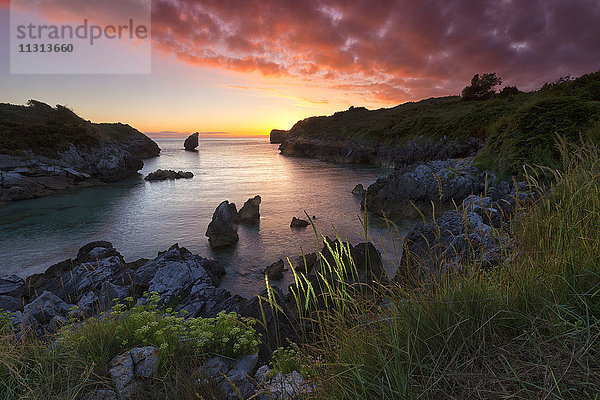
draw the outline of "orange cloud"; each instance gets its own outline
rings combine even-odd
[[[450,2],[395,0],[359,0],[350,2],[343,0],[306,0],[302,1],[266,0],[225,1],[220,0],[155,0],[153,4],[153,39],[161,49],[190,64],[247,72],[258,71],[266,75],[286,76],[382,101],[393,102],[459,92],[476,72],[495,71],[509,83],[528,89],[567,73],[574,75],[599,69],[600,47],[595,44],[600,34],[600,3],[594,0],[535,0],[524,2],[485,0],[478,1],[464,0]]]

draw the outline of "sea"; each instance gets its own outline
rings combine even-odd
[[[402,239],[414,221],[398,221],[388,224],[375,214],[361,211],[360,200],[350,192],[358,182],[366,187],[392,170],[373,166],[336,164],[313,159],[289,157],[279,154],[278,147],[265,138],[201,138],[197,153],[183,150],[183,140],[156,140],[162,150],[159,157],[145,160],[144,168],[135,176],[119,182],[43,198],[0,204],[0,275],[15,274],[23,277],[42,272],[53,264],[75,256],[79,247],[93,241],[109,240],[128,262],[143,258],[153,258],[176,243],[203,257],[215,259],[224,265],[227,273],[220,287],[245,297],[260,293],[265,284],[262,269],[281,259],[294,262],[300,254],[321,250],[323,236],[340,237],[354,244],[371,240],[382,254],[388,274],[393,275],[401,255]],[[205,233],[216,207],[225,199],[235,203],[239,210],[245,201],[256,195],[262,196],[260,225],[253,227],[239,226],[239,243],[231,248],[211,250]],[[173,181],[147,182],[142,177],[160,168],[194,172],[194,178]],[[292,217],[307,219],[307,214],[315,225],[302,229],[289,228]],[[288,270],[281,281],[270,282],[285,290],[293,280],[293,273]]]

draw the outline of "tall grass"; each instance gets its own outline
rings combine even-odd
[[[487,272],[475,265],[464,266],[459,274],[443,274],[435,283],[411,288],[378,286],[366,296],[363,290],[358,297],[346,278],[355,266],[343,245],[333,251],[334,264],[323,262],[323,281],[329,293],[318,299],[319,290],[304,275],[296,274],[297,289],[293,292],[302,316],[316,329],[316,340],[304,349],[313,359],[308,368],[317,388],[312,397],[322,399],[542,398],[563,399],[598,398],[600,386],[600,155],[597,146],[587,143],[573,147],[561,142],[563,169],[553,172],[555,179],[547,194],[533,203],[520,205],[508,229],[516,245],[507,248],[504,264]],[[527,176],[531,184],[539,186],[533,169],[529,169]],[[326,278],[327,273],[337,278],[331,283]]]

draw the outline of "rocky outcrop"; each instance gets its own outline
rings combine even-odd
[[[352,191],[352,194],[356,196],[362,197],[366,194],[366,190],[364,188],[362,184],[357,184]]]
[[[270,143],[273,144],[281,144],[288,136],[290,131],[284,130],[273,129],[270,133]]]
[[[197,132],[188,137],[185,141],[184,143],[184,147],[186,151],[198,151],[196,150],[199,144],[198,137],[199,139],[199,133]]]
[[[436,220],[416,223],[404,239],[404,251],[396,279],[401,281],[406,280],[434,280],[440,277],[443,273],[459,271],[466,266],[488,269],[503,263],[510,253],[514,244],[502,227],[503,222],[512,218],[517,202],[530,201],[535,195],[528,191],[527,184],[521,183],[508,194],[501,198],[495,200],[491,197],[468,196],[457,209],[448,211]]]
[[[249,225],[258,225],[260,222],[260,212],[259,208],[261,203],[261,197],[258,195],[253,198],[248,199],[243,206],[239,211],[238,215],[239,223]]]
[[[217,208],[214,213],[211,221],[206,232],[211,248],[217,248],[229,246],[236,244],[239,240],[239,237],[237,233],[238,225],[238,214],[235,204],[228,201],[223,201]]]
[[[290,225],[291,228],[304,228],[311,224],[308,221],[294,217],[293,217],[291,222]]]
[[[299,157],[309,157],[331,162],[357,164],[370,164],[393,168],[399,168],[416,163],[434,160],[444,160],[472,156],[484,145],[480,140],[473,138],[459,141],[445,137],[435,140],[431,138],[419,137],[409,140],[405,144],[391,145],[374,145],[357,139],[339,140],[332,140],[306,137],[297,134],[286,138],[279,148],[283,155]]]
[[[257,394],[259,400],[276,400],[299,399],[304,398],[312,392],[313,388],[309,381],[303,377],[301,373],[295,371],[285,374],[281,372],[273,373],[275,372],[265,365],[258,369],[254,377],[260,388]]]
[[[157,156],[160,151],[158,145],[142,133],[127,125],[121,124],[94,124],[80,118],[68,109],[59,106],[55,109],[42,103],[34,102],[28,107],[0,104],[0,128],[7,141],[0,146],[0,201],[9,201],[41,197],[56,193],[120,180],[133,175],[143,167],[143,158]]]
[[[33,330],[39,334],[52,331],[64,323],[73,308],[81,317],[90,316],[108,310],[117,302],[121,302],[131,296],[144,302],[143,292],[156,292],[160,298],[160,305],[177,303],[176,312],[185,310],[188,317],[215,317],[219,311],[237,311],[240,300],[218,286],[225,270],[219,263],[193,254],[175,244],[169,250],[159,253],[155,259],[144,262],[126,263],[118,251],[108,242],[99,241],[91,243],[81,248],[76,258],[53,265],[45,272],[28,278],[24,282],[15,277],[4,277],[0,279],[0,289],[9,296],[23,296],[18,300],[26,306],[14,314],[13,322],[18,330]]]
[[[263,270],[263,274],[267,276],[271,280],[279,280],[283,278],[284,265],[284,261],[282,259],[278,261],[273,263],[267,267]]]
[[[194,176],[192,172],[187,172],[179,171],[177,172],[173,170],[166,170],[158,169],[158,170],[147,175],[144,179],[147,181],[158,181],[169,180],[186,179],[190,179]]]
[[[482,172],[473,165],[471,159],[460,159],[456,160],[433,161],[422,164],[417,164],[402,168],[384,178],[380,178],[367,189],[365,204],[368,210],[383,214],[392,219],[420,217],[419,210],[427,216],[431,211],[431,203],[435,204],[437,209],[448,209],[453,207],[454,203],[459,203],[471,194],[478,194],[484,192],[486,187],[491,187],[496,183],[493,174]],[[499,184],[495,187],[503,194],[507,194],[509,190],[509,184]]]

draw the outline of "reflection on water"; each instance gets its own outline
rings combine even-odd
[[[76,193],[0,205],[0,274],[13,273],[23,276],[42,271],[52,264],[69,257],[71,247],[74,254],[80,246],[95,240],[109,240],[130,261],[143,257],[152,258],[176,242],[202,256],[217,259],[226,266],[228,274],[222,286],[239,294],[248,295],[256,293],[264,283],[261,270],[272,262],[317,250],[313,229],[293,230],[288,226],[293,216],[302,217],[305,211],[312,216],[320,234],[333,236],[336,230],[356,244],[365,238],[359,219],[362,215],[359,202],[350,192],[357,183],[368,185],[389,171],[375,167],[334,165],[316,160],[283,157],[266,139],[201,139],[198,153],[182,150],[183,141],[163,140],[158,142],[162,150],[161,156],[147,161],[140,175],[114,184],[82,190]],[[216,206],[223,200],[234,201],[240,209],[244,201],[258,193],[262,198],[260,227],[239,227],[239,245],[226,250],[212,251],[204,234]],[[386,248],[389,258],[393,258],[393,244],[385,224],[378,217],[370,216],[369,234],[380,249]],[[192,171],[194,179],[162,182],[145,182],[141,177],[159,168]],[[289,272],[284,281],[277,283],[285,287],[290,279]],[[400,226],[401,236],[406,231],[408,223]],[[395,237],[396,245],[400,247],[399,237]]]

